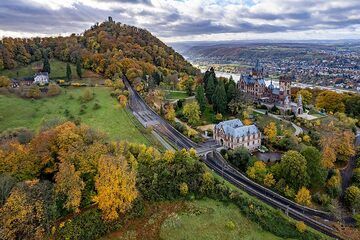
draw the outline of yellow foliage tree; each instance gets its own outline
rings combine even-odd
[[[265,134],[268,138],[270,142],[275,142],[277,135],[277,128],[275,122],[271,122],[265,127],[264,132]]]
[[[243,122],[243,124],[247,126],[252,124],[252,121],[251,120],[247,118],[248,119],[244,119]]]
[[[133,169],[129,169],[128,164],[124,157],[104,156],[99,159],[98,168],[98,174],[95,178],[95,186],[97,193],[93,200],[98,204],[99,209],[101,209],[103,213],[103,218],[110,221],[119,218],[119,213],[123,213],[129,209],[132,205],[132,203],[136,198],[138,194],[136,187],[136,173]]]
[[[185,104],[184,108],[183,109],[183,113],[184,115],[188,120],[190,124],[196,124],[200,119],[200,114],[201,114],[199,105],[195,100],[194,102]]]
[[[166,111],[165,118],[166,119],[169,121],[174,121],[175,119],[175,112],[174,108],[172,104],[171,104],[167,107]]]
[[[163,155],[163,159],[168,162],[172,162],[174,160],[175,156],[175,152],[171,150],[166,150],[164,154]]]
[[[85,185],[80,176],[80,172],[76,171],[74,165],[66,161],[59,164],[59,170],[55,176],[55,192],[62,195],[66,196],[66,200],[64,205],[66,209],[70,210],[74,210],[77,212],[81,202],[82,190],[84,189]]]
[[[274,186],[275,182],[275,180],[272,174],[270,173],[269,173],[265,175],[264,181],[264,185],[268,187],[270,187]]]
[[[334,167],[334,164],[336,160],[336,154],[334,150],[334,149],[329,146],[325,146],[323,149],[322,156],[322,164],[324,168],[330,169]]]
[[[186,196],[188,193],[188,185],[184,182],[179,185],[179,189],[181,196]]]
[[[121,94],[121,96],[120,94],[118,98],[120,105],[121,108],[125,108],[127,104],[127,97],[126,96]]]
[[[310,206],[311,204],[311,196],[310,192],[306,187],[302,187],[298,192],[295,197],[295,201],[300,204],[307,206]]]
[[[304,233],[306,230],[306,225],[303,223],[305,222],[299,221],[296,223],[296,227],[297,229],[300,233]]]
[[[247,172],[246,172],[249,177],[259,182],[263,182],[266,174],[267,172],[266,166],[264,162],[260,161],[256,161],[253,166],[248,168]]]

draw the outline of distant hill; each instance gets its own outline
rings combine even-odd
[[[82,34],[78,35],[73,34],[67,37],[57,37],[35,38],[28,39],[22,38],[5,38],[0,41],[0,71],[4,69],[13,69],[20,66],[24,66],[36,61],[42,60],[45,54],[63,61],[76,63],[79,58],[84,69],[89,69],[99,74],[103,74],[107,77],[112,77],[116,74],[129,71],[133,74],[141,75],[153,73],[155,71],[160,71],[164,73],[171,72],[185,72],[189,74],[195,73],[196,69],[180,55],[146,30],[123,24],[111,21],[107,21],[100,24],[96,24]]]

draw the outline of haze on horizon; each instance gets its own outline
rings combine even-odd
[[[226,0],[90,0],[6,0],[0,2],[0,38],[7,36],[16,37],[26,37],[68,35],[72,33],[81,33],[97,22],[101,22],[112,16],[115,21],[144,28],[148,30],[165,42],[194,41],[214,41],[264,39],[283,40],[316,40],[360,39],[360,1],[356,0]]]

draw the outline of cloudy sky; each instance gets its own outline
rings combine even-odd
[[[158,37],[166,42],[197,40],[232,40],[255,39],[287,39],[294,40],[317,39],[360,39],[360,0],[0,0],[0,38],[6,36],[27,36],[66,35],[72,33],[81,33],[96,22],[104,21],[108,16],[112,16],[115,21],[146,28]]]

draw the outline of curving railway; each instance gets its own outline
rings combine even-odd
[[[315,229],[331,237],[338,239],[343,239],[338,236],[335,229],[325,223],[334,220],[333,216],[326,212],[320,211],[300,205],[262,186],[254,182],[228,164],[216,150],[219,146],[214,142],[210,141],[203,144],[197,144],[192,141],[179,132],[147,105],[141,97],[131,86],[127,79],[124,76],[124,83],[129,92],[129,107],[137,119],[145,126],[152,126],[155,131],[173,145],[177,149],[188,149],[192,148],[196,149],[201,158],[206,165],[215,172],[231,183],[268,204],[276,208],[283,210],[286,214],[295,219],[300,220]]]

